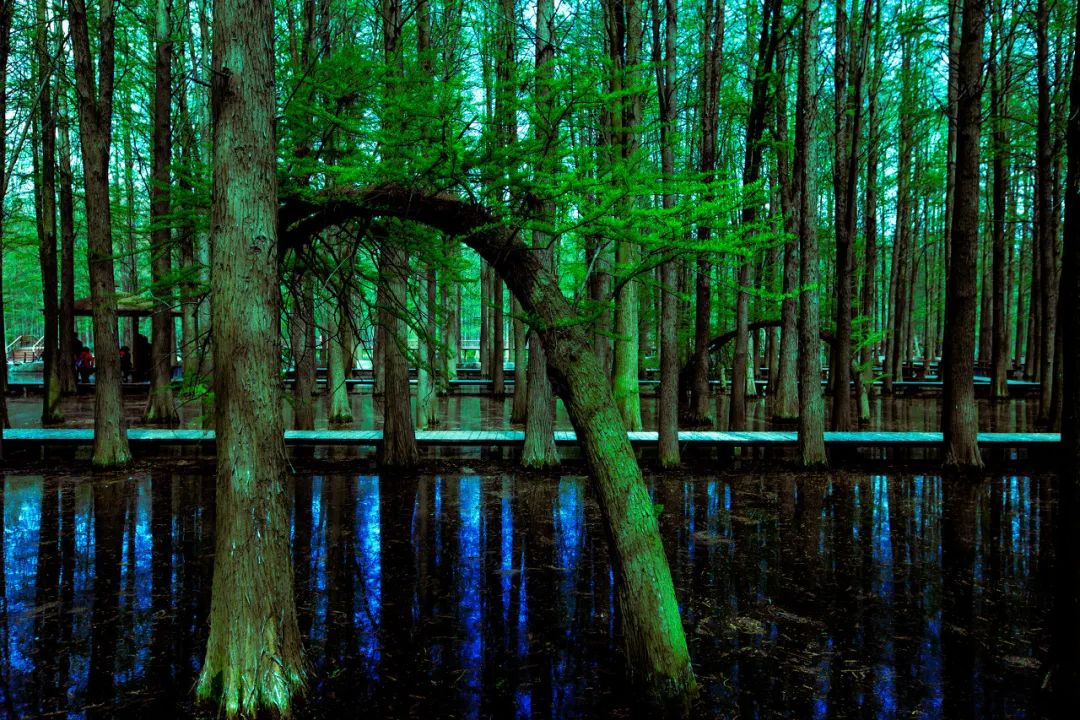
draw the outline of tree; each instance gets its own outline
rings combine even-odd
[[[115,28],[114,0],[101,0],[97,19],[98,41],[97,77],[96,82],[91,55],[85,0],[70,0],[69,20],[75,63],[75,80],[83,161],[88,255],[95,344],[97,349],[94,415],[94,441],[93,464],[99,467],[121,466],[130,461],[121,393],[117,335],[116,292],[113,260],[111,214],[108,180],[113,105]]]
[[[273,6],[267,3],[251,3],[240,0],[216,0],[214,10],[212,99],[213,115],[213,155],[211,283],[217,453],[216,540],[210,625],[205,659],[196,690],[198,698],[215,700],[226,716],[289,715],[294,696],[304,688],[304,664],[293,593],[280,388],[278,253],[276,205],[277,191],[274,128]]]
[[[944,462],[947,467],[966,469],[982,467],[982,462],[977,441],[978,415],[974,397],[974,367],[976,304],[975,266],[978,241],[980,112],[982,95],[983,34],[985,25],[985,0],[964,0],[958,66],[956,174],[955,203],[952,222],[950,259],[947,263],[947,271],[944,344],[945,361],[942,424],[945,445]]]
[[[662,467],[675,467],[680,461],[678,438],[678,388],[679,384],[678,313],[676,292],[678,285],[676,261],[670,259],[661,265],[662,306],[661,317],[661,368],[659,410],[659,462]],[[676,98],[677,58],[676,53],[677,15],[677,0],[664,0],[664,29],[662,34],[659,1],[651,0],[653,35],[653,60],[656,70],[657,87],[660,103],[662,176],[663,184],[662,205],[665,210],[672,210],[675,205],[674,195],[670,188],[675,174],[674,136],[677,115]]]
[[[59,314],[57,294],[59,285],[57,276],[56,173],[56,123],[52,105],[53,100],[52,59],[49,47],[49,19],[44,0],[35,0],[37,30],[35,41],[37,73],[34,81],[38,91],[38,129],[40,136],[40,151],[35,147],[34,156],[38,181],[35,185],[38,238],[42,281],[44,325],[43,374],[44,396],[41,419],[44,425],[61,423],[64,419],[61,406],[61,388],[58,368]]]
[[[144,419],[150,423],[175,426],[179,420],[171,386],[173,358],[173,332],[171,268],[172,239],[169,224],[172,147],[171,96],[172,71],[171,0],[156,0],[156,8],[153,38],[155,51],[153,108],[151,212],[151,257],[155,305],[152,321],[151,385]]]
[[[4,338],[6,345],[6,331],[4,315],[3,269],[4,245],[4,229],[6,214],[5,200],[7,193],[9,180],[7,150],[7,118],[8,96],[7,90],[8,64],[10,53],[10,35],[13,11],[13,0],[0,0],[0,338]],[[7,371],[0,378],[0,460],[3,456],[2,449],[3,429],[9,427],[7,404]]]
[[[821,392],[820,346],[818,340],[820,321],[818,286],[817,205],[815,173],[816,153],[812,140],[816,119],[814,91],[817,85],[817,27],[821,0],[804,0],[802,11],[803,18],[799,43],[799,62],[795,141],[796,163],[796,184],[799,194],[800,277],[802,290],[800,295],[798,372],[799,382],[799,418],[798,433],[801,462],[806,467],[822,465],[826,462],[824,443],[824,403]]]

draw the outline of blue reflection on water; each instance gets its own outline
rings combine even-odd
[[[355,596],[353,616],[358,638],[360,655],[374,668],[378,660],[378,627],[381,617],[382,570],[381,561],[380,497],[379,478],[375,476],[361,476],[357,478],[356,527],[356,559],[360,580],[360,592]]]
[[[510,612],[514,565],[513,548],[513,516],[511,503],[512,485],[510,478],[504,477],[501,484],[500,501],[500,523],[501,527],[500,550],[500,580],[502,595],[503,623],[505,627],[509,628],[511,623]]]
[[[6,664],[19,673],[28,673],[33,669],[32,658],[34,634],[33,610],[35,602],[36,583],[43,483],[42,478],[11,478],[4,481],[5,500],[3,521],[4,543],[4,579],[6,591],[4,610],[7,614],[5,646]]]
[[[465,705],[465,716],[471,718],[479,717],[481,701],[481,671],[483,654],[483,633],[481,612],[483,576],[482,567],[481,483],[479,476],[464,476],[459,479],[459,554],[460,562],[456,573],[459,598],[459,621],[461,625],[462,639],[460,650],[460,659],[463,676],[460,684]]]
[[[576,674],[574,670],[576,647],[573,640],[577,610],[576,581],[584,530],[581,481],[577,479],[563,477],[559,482],[556,506],[553,510],[555,553],[555,562],[559,576],[558,582],[561,626],[562,634],[566,641],[559,649],[553,668],[554,674],[552,685],[552,711],[557,717],[570,714],[574,703]]]
[[[327,556],[326,517],[326,509],[323,503],[324,487],[328,481],[321,476],[314,476],[311,481],[312,491],[312,515],[311,570],[311,581],[313,589],[313,612],[310,633],[310,640],[317,644],[325,640],[327,629],[326,625],[328,608],[326,556]]]

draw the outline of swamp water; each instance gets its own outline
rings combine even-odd
[[[930,476],[744,474],[649,478],[701,688],[695,717],[1038,717],[1051,601],[1054,478],[999,475],[971,485]],[[296,474],[292,480],[295,590],[311,675],[310,694],[297,708],[298,717],[631,717],[641,709],[625,686],[613,578],[598,510],[583,477],[456,473],[438,476],[394,477]],[[0,598],[0,717],[187,717],[205,642],[213,557],[213,479],[181,466],[170,470],[144,469],[110,480],[80,476],[3,475]]]

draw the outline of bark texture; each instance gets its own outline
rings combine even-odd
[[[211,283],[217,453],[216,531],[210,626],[205,659],[196,690],[199,699],[212,699],[226,716],[290,715],[294,697],[304,689],[305,669],[294,601],[280,392],[279,347],[280,293],[278,283],[274,122],[273,5],[235,0],[216,0],[214,10],[212,105],[213,119],[213,154]]]

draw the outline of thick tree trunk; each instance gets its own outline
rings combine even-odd
[[[36,62],[35,85],[39,89],[38,106],[39,148],[33,148],[36,167],[37,226],[43,298],[44,337],[43,362],[43,398],[41,420],[44,425],[58,424],[64,421],[59,370],[59,324],[56,213],[56,123],[52,105],[53,99],[52,60],[48,43],[50,18],[46,14],[45,0],[36,0],[36,21],[35,52]]]
[[[966,0],[963,11],[959,56],[957,116],[956,189],[952,231],[952,246],[947,270],[944,346],[945,367],[942,424],[945,445],[944,462],[947,467],[965,469],[982,467],[982,461],[977,441],[978,415],[974,397],[973,366],[975,337],[976,293],[975,263],[978,244],[979,162],[980,113],[982,90],[983,35],[985,24],[985,0]]]
[[[1056,249],[1052,171],[1054,164],[1051,134],[1051,106],[1048,61],[1048,35],[1049,13],[1047,0],[1036,0],[1037,106],[1036,141],[1036,205],[1038,236],[1037,245],[1040,263],[1040,289],[1039,298],[1040,316],[1039,379],[1041,383],[1038,422],[1044,426],[1049,425],[1053,391],[1054,369],[1054,343],[1057,304]]]
[[[1080,510],[1080,314],[1074,311],[1080,304],[1080,71],[1080,14],[1076,14],[1075,29],[1066,134],[1067,169],[1065,182],[1062,268],[1060,276],[1061,307],[1072,309],[1061,314],[1062,356],[1063,365],[1062,442],[1058,518],[1075,518]],[[1052,618],[1059,631],[1054,633],[1050,682],[1054,695],[1054,706],[1063,709],[1080,705],[1080,624],[1073,621],[1080,613],[1080,536],[1073,527],[1059,527],[1055,534],[1056,596]]]
[[[179,419],[171,385],[174,354],[172,305],[173,293],[170,283],[172,242],[169,216],[171,211],[170,200],[170,171],[172,148],[171,102],[171,74],[172,53],[171,26],[171,0],[157,0],[155,30],[155,89],[153,99],[154,116],[152,137],[151,244],[155,306],[151,329],[152,340],[151,385],[144,420],[151,424],[176,425]]]
[[[227,717],[290,713],[294,696],[304,688],[304,662],[294,603],[280,390],[279,345],[280,293],[278,284],[274,120],[273,6],[232,0],[216,0],[214,11],[212,98],[213,114],[213,158],[211,276],[217,460],[216,534],[210,627],[205,659],[196,690],[198,698],[214,700]]]
[[[114,68],[114,25],[113,0],[102,0],[97,18],[98,40],[98,78],[96,82],[91,57],[85,0],[70,0],[69,17],[75,61],[75,74],[84,174],[85,204],[87,223],[87,247],[95,345],[97,349],[94,418],[94,439],[93,464],[98,467],[120,466],[130,461],[121,393],[117,335],[116,292],[114,274],[111,214],[108,180],[112,116]]]
[[[380,280],[382,291],[380,297],[383,301],[379,308],[379,320],[384,332],[384,347],[385,383],[383,441],[380,452],[380,465],[386,468],[406,469],[415,466],[419,459],[410,404],[410,389],[406,345],[407,339],[405,322],[400,315],[406,307],[406,271],[407,261],[402,250],[394,246],[392,239],[383,245],[380,254]]]
[[[821,391],[821,377],[819,341],[820,321],[818,278],[816,155],[813,139],[816,116],[814,92],[817,85],[817,29],[820,4],[817,0],[804,0],[802,27],[799,43],[800,57],[796,119],[796,142],[797,164],[796,185],[799,189],[800,276],[802,291],[800,295],[798,376],[799,380],[799,421],[798,434],[801,463],[808,467],[823,465],[826,461],[824,442],[824,402]]]

